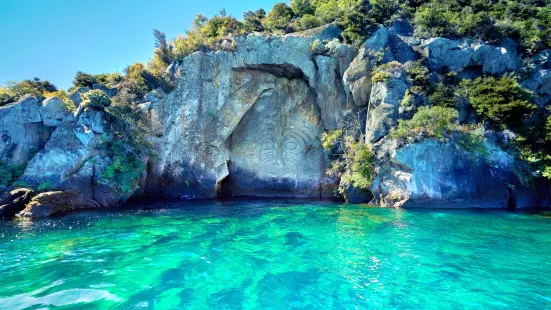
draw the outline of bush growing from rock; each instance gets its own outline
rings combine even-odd
[[[99,90],[91,90],[83,95],[84,99],[81,105],[84,108],[100,110],[102,110],[111,105],[111,100],[103,91]]]
[[[408,80],[413,84],[414,88],[418,88],[420,90],[425,90],[428,84],[429,74],[429,69],[423,65],[422,60],[414,62],[409,68],[408,73]]]
[[[458,111],[452,108],[435,106],[431,107],[420,107],[418,111],[414,114],[413,118],[409,120],[399,120],[398,127],[391,130],[391,136],[396,139],[413,140],[417,137],[432,137],[440,139],[444,139],[445,135],[450,133],[458,128]]]
[[[19,176],[23,174],[25,168],[25,164],[9,164],[3,161],[0,161],[0,186],[5,186],[7,187],[11,185]]]
[[[337,130],[332,132],[324,133],[322,137],[322,144],[325,150],[329,152],[333,160],[332,167],[327,171],[327,175],[340,178],[339,192],[343,194],[348,186],[352,186],[359,189],[366,190],[369,188],[375,176],[374,167],[374,156],[371,148],[362,141],[346,134],[341,130]]]
[[[512,129],[519,128],[524,120],[532,114],[537,107],[530,102],[531,93],[521,87],[514,78],[506,76],[501,78],[487,77],[480,77],[472,81],[468,80],[463,80],[461,84],[471,104],[481,118],[490,122],[497,127],[501,127],[506,126]]]
[[[463,131],[460,135],[457,141],[457,145],[464,150],[480,158],[487,158],[490,154],[486,144],[486,140],[484,126],[478,125],[474,127],[470,126],[465,126]]]
[[[452,85],[447,85],[443,83],[439,83],[434,89],[428,98],[431,105],[449,108],[458,108],[459,103],[457,98],[455,94],[455,87]]]
[[[116,140],[108,143],[105,147],[105,151],[109,157],[113,158],[112,162],[101,175],[102,181],[108,184],[112,187],[118,189],[121,193],[126,194],[133,192],[137,187],[136,182],[139,178],[145,168],[139,157],[139,151],[124,141],[120,140]]]
[[[16,97],[10,92],[8,88],[6,88],[2,87],[1,89],[0,87],[0,106],[3,106],[12,103],[16,101]]]

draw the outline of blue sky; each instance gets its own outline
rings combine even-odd
[[[92,1],[80,0],[0,0],[0,85],[10,81],[14,81],[37,77],[48,80],[61,88],[69,88],[76,71],[82,71],[95,74],[122,71],[127,65],[137,61],[146,62],[151,56],[154,49],[153,28],[166,32],[168,39],[182,34],[189,28],[194,17],[199,13],[210,17],[224,8],[229,15],[241,19],[244,11],[263,8],[267,11],[280,0],[245,0],[233,1],[211,0],[96,0]]]

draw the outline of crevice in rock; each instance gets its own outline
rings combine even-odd
[[[238,71],[256,71],[268,73],[273,75],[279,78],[296,79],[303,79],[311,90],[312,86],[308,78],[301,69],[293,65],[289,64],[257,64],[255,65],[247,65],[233,70]]]

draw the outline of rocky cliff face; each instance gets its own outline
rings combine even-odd
[[[406,65],[422,56],[427,57],[431,70],[438,72],[453,70],[459,75],[467,77],[485,73],[500,74],[518,69],[521,65],[511,46],[494,47],[481,42],[440,39],[422,40],[412,36],[409,25],[397,24],[391,28],[381,28],[357,50],[332,40],[340,36],[338,27],[331,25],[301,33],[279,36],[250,35],[236,40],[235,50],[192,54],[169,69],[178,80],[178,86],[173,92],[159,99],[148,96],[140,107],[149,123],[148,134],[156,155],[142,160],[147,169],[135,181],[139,188],[138,192],[118,193],[101,180],[102,171],[113,161],[99,150],[99,145],[113,138],[103,112],[83,109],[71,113],[56,97],[40,103],[32,97],[27,97],[12,105],[0,108],[0,155],[3,161],[28,164],[19,181],[35,186],[46,181],[63,193],[68,193],[75,207],[106,206],[121,203],[133,195],[143,194],[190,198],[212,198],[244,195],[331,198],[336,181],[324,173],[331,163],[321,146],[320,136],[325,131],[338,129],[346,115],[359,112],[368,115],[365,127],[366,142],[372,144],[377,158],[377,176],[371,187],[376,202],[387,206],[455,203],[467,207],[525,207],[546,204],[547,196],[534,189],[523,188],[512,172],[511,157],[490,140],[489,147],[492,151],[490,158],[479,158],[459,150],[453,142],[444,143],[429,139],[403,146],[389,136],[389,130],[405,115],[399,106],[411,84],[401,69],[391,71],[389,80],[372,83],[375,65],[394,61]],[[536,70],[522,85],[542,94],[550,95],[549,61],[545,54],[537,57]],[[315,51],[310,47],[315,40],[332,41],[324,51]],[[56,194],[52,210],[66,210],[62,194]],[[47,195],[35,200],[33,207],[50,200]],[[33,217],[32,205],[22,213]],[[74,99],[81,98],[78,90]],[[36,211],[40,216],[48,212]]]
[[[251,35],[239,41],[234,52],[196,53],[187,57],[180,66],[182,74],[178,87],[171,95],[151,106],[151,114],[159,115],[161,136],[157,142],[160,162],[154,163],[152,179],[162,180],[162,187],[154,189],[170,196],[203,197],[208,198],[235,195],[310,197],[332,197],[332,188],[324,174],[328,161],[319,141],[323,130],[336,129],[341,117],[347,112],[347,99],[341,73],[352,53],[347,46],[338,46],[341,51],[340,57],[315,55],[310,46],[314,40],[331,40],[339,36],[340,30],[333,25],[304,34],[268,37]]]

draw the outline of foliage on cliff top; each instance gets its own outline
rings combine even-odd
[[[15,102],[24,96],[29,94],[34,96],[40,100],[48,96],[48,94],[53,93],[58,91],[57,87],[48,81],[43,81],[36,77],[31,80],[25,80],[18,82],[9,82],[6,87],[0,87],[0,106]]]

